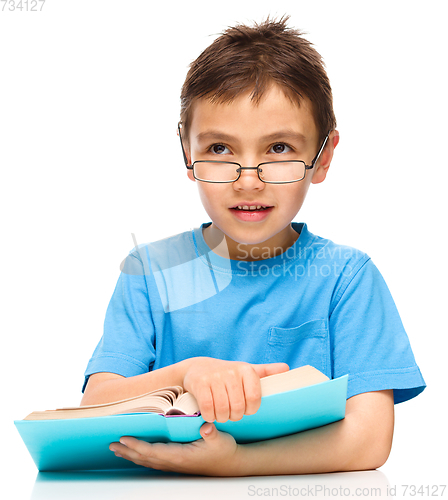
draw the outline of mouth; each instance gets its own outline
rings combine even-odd
[[[261,222],[267,219],[272,211],[274,207],[255,202],[251,203],[248,201],[246,205],[243,201],[243,204],[230,207],[233,216],[240,221],[246,223]]]
[[[272,206],[258,205],[237,205],[233,207],[231,207],[231,209],[241,211],[257,211],[266,210],[272,208]]]

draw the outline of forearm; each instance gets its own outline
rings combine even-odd
[[[237,457],[235,464],[236,475],[242,476],[261,475],[287,475],[321,473],[373,469],[382,465],[386,460],[390,450],[391,436],[379,437],[360,420],[356,414],[348,414],[344,420],[326,426],[292,435],[267,441],[238,446]]]
[[[202,439],[189,443],[149,443],[131,437],[112,443],[110,449],[120,456],[137,464],[161,470],[208,476],[233,476],[288,475],[374,469],[382,465],[387,460],[392,442],[394,423],[394,401],[392,389],[355,395],[347,400],[345,419],[329,425],[290,436],[244,445],[238,445],[230,434],[218,431],[214,425],[206,423],[200,429]]]
[[[191,358],[172,365],[151,371],[147,373],[131,377],[124,377],[108,373],[98,373],[91,376],[81,402],[82,406],[87,405],[107,403],[133,397],[165,387],[178,385],[182,386],[185,373],[192,362],[194,358]]]

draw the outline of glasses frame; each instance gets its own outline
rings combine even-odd
[[[237,181],[240,179],[242,170],[257,170],[258,177],[263,183],[272,184],[282,184],[299,182],[305,178],[307,170],[313,169],[315,165],[325,147],[329,137],[329,132],[326,136],[316,155],[309,166],[302,160],[291,160],[285,161],[285,160],[270,162],[264,162],[259,164],[255,167],[244,167],[240,164],[236,162],[216,160],[198,160],[189,165],[188,162],[183,144],[181,130],[181,121],[178,124],[178,134],[180,139],[182,151],[186,168],[193,171],[193,177],[200,182],[217,183],[232,183]],[[290,181],[269,181],[263,180],[260,176],[260,167],[267,164],[275,164],[278,163],[303,163],[305,167],[304,175],[301,179],[297,179]],[[236,165],[236,172],[238,175],[236,179],[227,181],[215,181],[200,179],[195,176],[194,167],[196,163],[224,163]]]

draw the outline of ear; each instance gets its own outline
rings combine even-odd
[[[320,157],[315,166],[311,183],[316,184],[323,182],[325,179],[333,157],[334,151],[339,142],[339,133],[337,130],[333,130],[330,134],[326,145]]]
[[[188,165],[192,166],[191,165],[192,161],[191,160],[191,155],[187,145],[185,151],[185,155]],[[190,180],[194,182],[196,182],[196,180],[193,175],[193,170],[191,169],[186,169],[187,171],[187,175]]]

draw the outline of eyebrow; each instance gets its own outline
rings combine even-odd
[[[259,139],[263,142],[272,142],[284,140],[292,140],[303,143],[308,143],[307,137],[302,134],[298,132],[290,130],[282,130],[262,137]],[[213,140],[229,142],[240,142],[238,138],[218,131],[211,130],[209,131],[201,132],[195,138],[200,142],[208,140]]]

